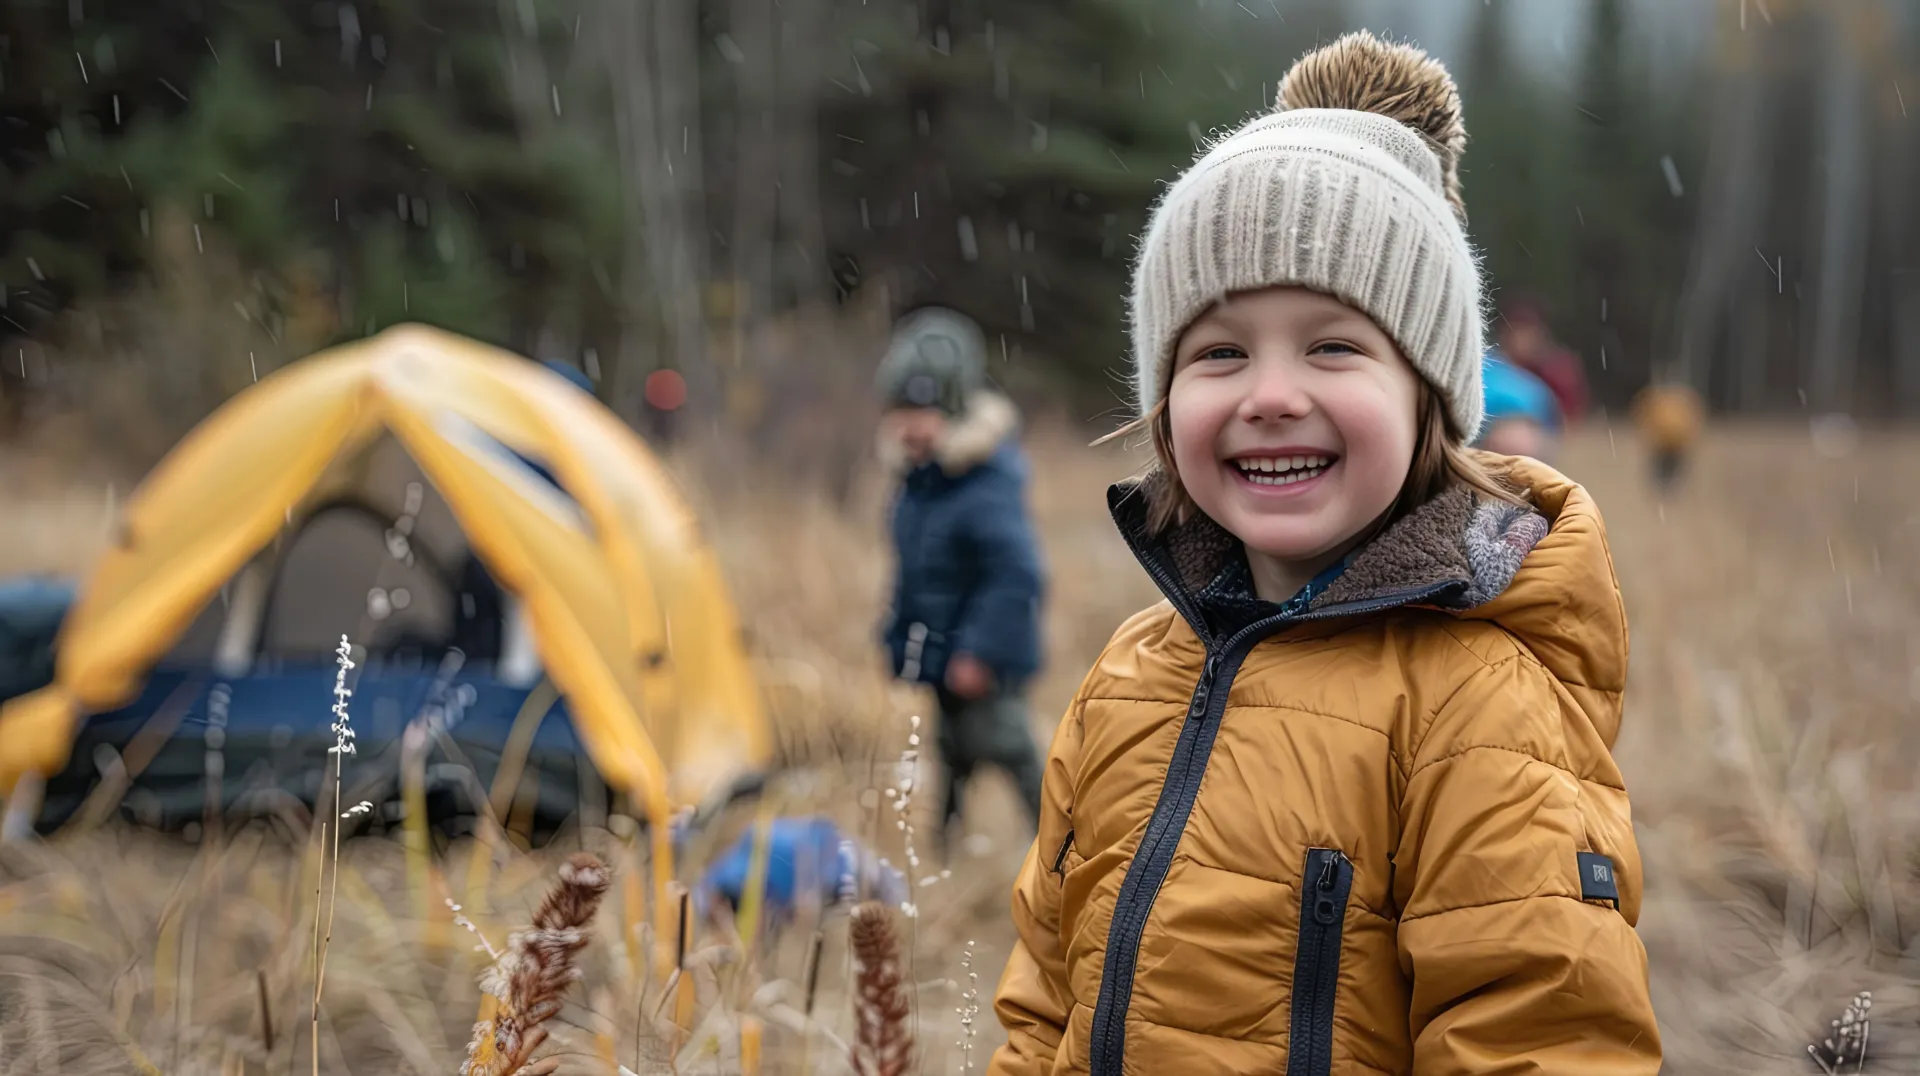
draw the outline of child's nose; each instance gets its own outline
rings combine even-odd
[[[1312,409],[1312,404],[1300,380],[1287,362],[1256,360],[1247,367],[1251,381],[1241,407],[1242,417],[1250,421],[1300,417]]]

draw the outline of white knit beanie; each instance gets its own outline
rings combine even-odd
[[[1140,414],[1150,412],[1167,393],[1174,344],[1193,319],[1231,292],[1294,284],[1326,293],[1371,316],[1446,403],[1457,441],[1472,441],[1482,421],[1482,297],[1477,258],[1464,235],[1456,163],[1465,141],[1458,92],[1444,67],[1415,48],[1392,45],[1360,31],[1302,57],[1283,80],[1276,109],[1216,142],[1171,186],[1155,208],[1136,265],[1130,312]]]

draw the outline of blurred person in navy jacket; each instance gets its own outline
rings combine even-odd
[[[1018,414],[1012,402],[985,383],[985,334],[973,320],[945,308],[929,307],[912,312],[898,323],[877,379],[885,406],[879,453],[900,482],[891,520],[897,570],[891,609],[883,634],[897,678],[933,685],[939,700],[938,744],[945,767],[941,845],[961,813],[962,788],[979,764],[995,763],[1013,776],[1032,822],[1038,822],[1042,766],[1029,723],[1024,691],[1041,664],[1040,622],[1045,574],[1026,503],[1027,461],[1017,439]]]

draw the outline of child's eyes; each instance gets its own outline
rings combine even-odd
[[[1352,345],[1343,341],[1326,341],[1316,345],[1308,351],[1310,355],[1342,355],[1359,354],[1359,350]]]
[[[1195,357],[1196,361],[1205,360],[1226,360],[1245,359],[1248,355],[1243,349],[1230,345],[1222,345],[1206,349],[1198,353]]]
[[[1233,345],[1218,345],[1195,352],[1191,361],[1197,362],[1209,360],[1246,360],[1250,354],[1243,348]],[[1318,343],[1309,349],[1307,355],[1330,356],[1345,356],[1362,354],[1359,348],[1345,341],[1332,340]]]

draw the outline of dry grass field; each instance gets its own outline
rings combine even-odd
[[[1716,429],[1675,497],[1656,501],[1629,431],[1595,424],[1566,448],[1559,465],[1591,488],[1605,512],[1633,623],[1633,675],[1620,758],[1632,791],[1649,892],[1642,924],[1672,1073],[1818,1072],[1806,1049],[1859,991],[1873,991],[1870,1073],[1908,1073],[1920,1065],[1920,560],[1920,434],[1868,432],[1842,454],[1820,454],[1804,423]],[[263,826],[192,847],[113,829],[0,851],[0,1073],[304,1074],[310,1066],[315,846],[293,847]],[[689,457],[680,463],[734,583],[789,755],[812,773],[781,788],[786,806],[829,810],[856,827],[870,824],[923,700],[886,682],[870,643],[887,573],[876,490],[846,511],[766,470]],[[461,843],[420,864],[400,843],[369,837],[346,844],[319,1031],[322,1072],[455,1074],[464,1058],[486,957],[443,904],[450,896],[496,945],[527,920],[559,861],[556,852],[480,854]],[[619,927],[638,861],[614,834],[588,833],[567,840],[605,855],[617,875],[548,1048],[570,1073],[663,1072],[738,1072],[741,1027],[765,1029],[760,1072],[847,1072],[839,1042],[850,1036],[844,920],[828,921],[813,1019],[803,1018],[811,922],[785,930],[750,968],[716,937],[694,945],[699,997],[684,1032]],[[1010,943],[1004,892],[1027,840],[1010,788],[994,774],[972,804],[962,862],[921,861],[917,918],[904,921],[922,1073],[980,1071],[997,1038],[989,994]],[[1053,575],[1050,671],[1035,692],[1036,733],[1044,736],[1108,632],[1154,595],[1104,518],[1102,486],[1134,465],[1120,450],[1086,450],[1079,430],[1037,431],[1034,498]],[[98,546],[113,499],[103,478],[0,458],[0,572],[79,567]]]

